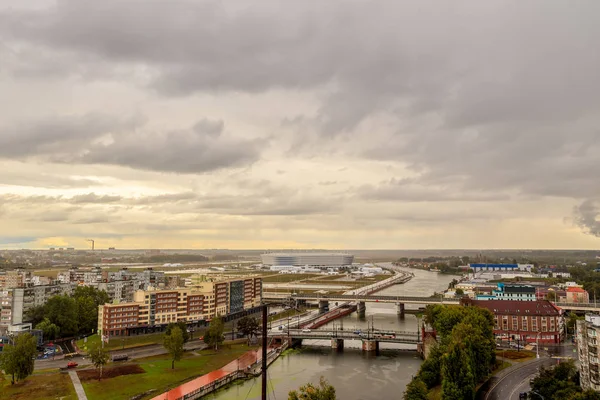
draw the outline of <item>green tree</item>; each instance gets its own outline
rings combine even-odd
[[[36,338],[28,333],[24,333],[17,336],[14,340],[14,344],[6,346],[4,346],[3,351],[0,356],[0,369],[3,369],[6,374],[11,375],[11,384],[24,379],[33,373],[34,365],[34,361],[37,353],[36,346]]]
[[[466,350],[460,343],[454,343],[450,348],[448,352],[442,356],[442,398],[446,400],[466,400],[473,399],[475,394],[475,378],[472,369],[472,360],[470,360]]]
[[[72,297],[61,295],[50,297],[45,306],[45,315],[50,321],[60,327],[60,332],[63,337],[72,336],[78,334],[78,323],[79,319],[77,302]]]
[[[426,384],[427,388],[432,388],[436,386],[441,383],[441,358],[444,353],[444,347],[439,344],[433,346],[426,360],[422,364],[420,368],[417,377],[414,379],[419,379]]]
[[[460,288],[459,288],[455,290],[455,295],[457,296],[461,296],[461,298],[464,294],[464,290]]]
[[[187,330],[187,326],[185,322],[181,321],[177,322],[168,324],[166,329],[165,332],[166,335],[170,335],[173,328],[177,327],[181,330],[184,341],[184,343],[188,342],[190,336]]]
[[[55,324],[51,322],[48,318],[44,318],[44,320],[36,325],[35,328],[43,331],[44,340],[53,340],[58,337],[60,332],[60,328]]]
[[[288,400],[336,400],[335,388],[329,384],[325,378],[321,376],[320,381],[318,386],[314,386],[313,384],[309,383],[301,387],[297,390],[289,392],[288,396]]]
[[[218,351],[218,345],[224,341],[223,331],[224,333],[224,326],[223,322],[221,318],[213,318],[211,321],[208,329],[204,335],[204,341],[208,346],[213,347]]]
[[[600,400],[600,393],[597,392],[592,389],[589,389],[584,392],[574,394],[573,396],[568,399],[570,400]]]
[[[550,291],[546,294],[545,298],[546,300],[555,301],[557,300],[557,297],[556,292],[552,291]]]
[[[237,330],[243,333],[243,335],[247,336],[249,341],[251,336],[256,335],[259,331],[259,322],[257,318],[249,316],[246,316],[237,321]]]
[[[101,346],[95,346],[90,350],[88,354],[92,362],[96,369],[99,369],[99,380],[101,379],[103,370],[103,366],[106,365],[109,359],[109,353]]]
[[[44,320],[45,316],[45,305],[38,305],[40,306],[35,306],[31,308],[26,312],[25,319],[27,322],[31,322],[33,326],[36,326]]]
[[[404,400],[428,400],[428,389],[426,384],[421,380],[417,378],[412,380],[407,386],[406,390],[404,393]]]
[[[179,361],[184,353],[184,340],[182,330],[178,326],[174,326],[171,330],[169,334],[165,334],[164,339],[164,346],[172,357],[172,369],[174,369],[174,365],[175,361]]]
[[[532,381],[531,386],[532,390],[540,394],[549,400],[568,399],[581,392],[577,368],[572,360],[562,362],[553,368],[548,369],[542,368],[539,375]]]
[[[73,298],[77,304],[78,320],[78,328],[80,333],[87,334],[93,333],[97,327],[98,313],[98,306],[108,303],[110,300],[107,293],[90,286],[78,286],[73,293]]]

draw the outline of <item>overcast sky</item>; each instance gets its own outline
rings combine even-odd
[[[85,238],[95,239],[97,248],[390,248],[600,248],[600,1],[391,1],[344,1],[56,0],[0,0],[0,248],[67,246],[86,248]]]

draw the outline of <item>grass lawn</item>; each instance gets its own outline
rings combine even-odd
[[[198,377],[221,367],[255,347],[249,347],[244,344],[238,344],[229,346],[226,345],[217,352],[210,350],[203,350],[197,356],[187,351],[181,361],[175,363],[175,369],[171,370],[171,360],[165,356],[159,356],[141,359],[134,363],[140,366],[146,372],[141,374],[125,375],[98,381],[92,381],[82,382],[87,396],[89,400],[116,399],[126,399],[138,394],[146,392],[152,389],[157,389],[143,398],[150,398],[192,379]]]
[[[53,399],[74,400],[78,400],[70,378],[68,374],[56,373],[52,374],[35,374],[18,383],[11,385],[9,376],[0,375],[0,400],[25,400],[36,399],[49,400]]]
[[[522,350],[518,351],[514,350],[496,350],[496,356],[505,358],[510,360],[514,362],[522,362],[536,357],[536,353],[532,351],[526,350]]]
[[[263,283],[281,283],[292,282],[301,280],[309,278],[314,278],[320,276],[317,274],[276,274],[272,275],[263,277]]]
[[[112,337],[109,341],[109,343],[105,343],[105,348],[109,350],[121,349],[122,347],[129,348],[152,344],[163,344],[164,331],[159,333],[155,333],[142,335],[121,337]],[[84,343],[83,339],[77,341],[78,347],[83,351],[85,351],[85,345],[88,349],[94,346],[100,345],[100,338],[97,334],[87,337],[87,343]],[[197,337],[198,333],[194,331],[194,336]]]

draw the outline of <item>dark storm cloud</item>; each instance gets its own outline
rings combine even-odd
[[[577,225],[587,233],[595,236],[600,237],[600,209],[599,202],[590,200],[586,200],[574,209],[574,220]]]
[[[105,115],[89,114],[88,115],[51,118],[10,127],[0,128],[0,157],[21,160],[34,159],[59,163],[78,164],[109,164],[147,170],[182,173],[198,173],[235,166],[247,165],[257,160],[264,142],[260,140],[244,140],[236,139],[224,133],[224,122],[202,119],[188,129],[176,131],[156,132],[141,129],[145,119],[138,117],[121,119]]]

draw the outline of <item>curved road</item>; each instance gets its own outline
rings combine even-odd
[[[491,389],[483,396],[479,399],[486,400],[519,400],[519,392],[526,392],[530,390],[529,381],[538,371],[541,366],[547,367],[557,364],[559,360],[547,357],[543,357],[534,361],[526,362],[522,365],[515,364],[507,373],[491,380]]]

